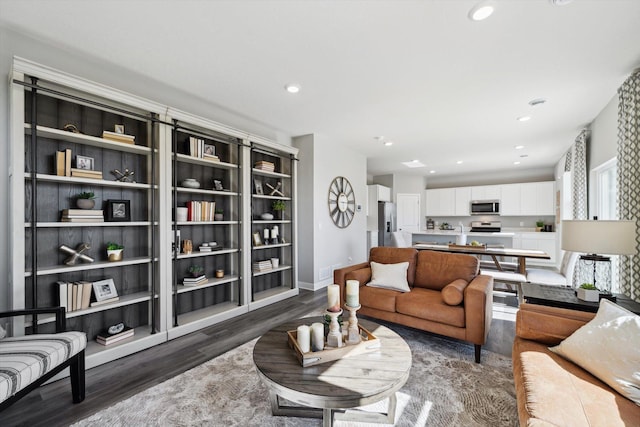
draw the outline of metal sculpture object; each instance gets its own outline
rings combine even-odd
[[[65,264],[70,266],[75,265],[78,259],[82,260],[81,261],[89,263],[94,262],[93,258],[83,253],[91,248],[88,243],[80,243],[75,250],[65,245],[61,245],[59,249],[64,252],[71,255],[64,261]]]
[[[124,182],[128,182],[135,183],[135,182],[132,178],[133,174],[134,176],[134,171],[130,171],[127,167],[126,169],[125,167],[124,172],[119,171],[117,168],[110,172],[115,176],[117,181]]]
[[[274,187],[268,183],[264,184],[272,190],[270,194],[271,196],[278,195],[282,197],[284,197],[284,194],[280,191],[278,190],[281,188],[282,184],[281,182],[277,182],[277,183],[276,187]]]

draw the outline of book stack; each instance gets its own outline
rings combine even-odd
[[[211,143],[207,143],[204,139],[197,138],[192,136],[189,139],[189,153],[191,156],[213,161],[220,161],[219,157],[216,154],[215,145]]]
[[[57,176],[71,176],[71,166],[72,154],[71,149],[66,149],[62,151],[57,151],[55,155],[55,170]]]
[[[61,222],[104,222],[103,210],[76,209],[64,209],[62,211]]]
[[[258,161],[257,163],[256,161],[254,168],[260,170],[272,172],[275,172],[275,164],[271,162],[265,161]]]
[[[196,277],[185,277],[183,280],[183,286],[197,286],[205,284],[209,281],[208,280],[204,274],[203,275]]]
[[[89,308],[92,294],[92,283],[85,281],[72,282],[58,281],[59,295],[59,305],[65,307],[67,312],[75,311]]]
[[[131,144],[135,144],[135,136],[131,135],[123,134],[104,130],[101,138],[113,141]]]
[[[186,203],[187,209],[187,221],[213,221],[215,213],[215,201],[189,201]]]
[[[70,176],[72,177],[87,178],[97,179],[101,179],[103,178],[102,171],[100,171],[85,169],[70,168]]]
[[[272,264],[270,260],[263,260],[265,261],[260,261],[253,263],[253,271],[256,272],[262,272],[272,270]]]
[[[117,333],[111,333],[107,330],[104,330],[97,335],[96,340],[99,344],[106,346],[120,341],[133,336],[134,334],[134,329],[126,325],[123,330]]]

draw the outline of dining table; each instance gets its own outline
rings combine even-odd
[[[517,258],[517,272],[526,276],[526,262],[527,258],[536,259],[550,259],[550,255],[545,252],[540,250],[513,248],[499,248],[487,247],[483,245],[476,246],[472,245],[436,244],[425,243],[414,243],[413,248],[420,250],[429,250],[445,252],[467,254],[479,256],[481,255],[490,256],[499,272],[504,270],[499,257],[512,257]]]

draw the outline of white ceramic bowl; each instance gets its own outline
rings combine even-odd
[[[269,213],[264,213],[260,216],[262,220],[273,220],[274,217],[273,214]]]
[[[186,180],[182,181],[182,186],[188,188],[198,188],[200,187],[200,183],[197,180],[193,179],[184,179]]]

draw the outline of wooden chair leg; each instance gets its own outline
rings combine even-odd
[[[481,357],[481,345],[474,344],[475,354],[475,363],[480,363]]]
[[[73,402],[76,403],[82,402],[85,398],[85,350],[83,350],[75,356],[75,360],[70,365],[70,377],[72,392]]]

